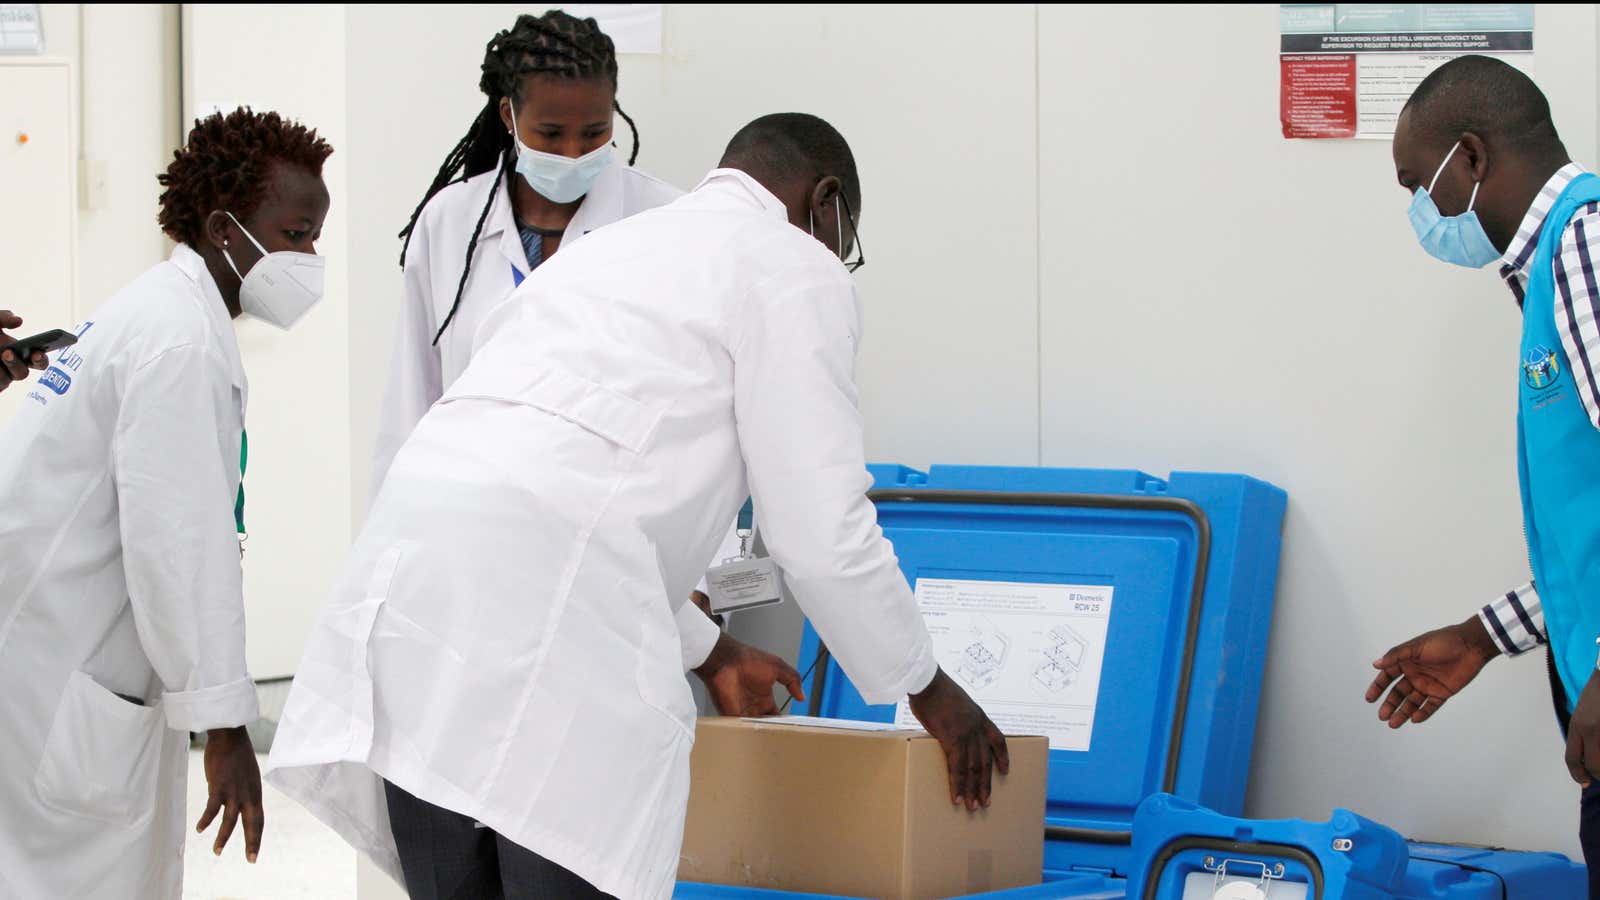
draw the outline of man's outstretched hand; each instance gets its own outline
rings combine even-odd
[[[1390,728],[1399,728],[1408,722],[1419,724],[1431,718],[1445,702],[1465,688],[1499,651],[1479,618],[1475,616],[1465,622],[1426,633],[1394,647],[1372,664],[1379,670],[1366,693],[1366,702],[1375,703],[1388,688],[1388,696],[1378,709],[1378,717],[1388,722]]]
[[[704,683],[719,714],[726,716],[765,716],[777,714],[779,707],[773,696],[775,685],[782,684],[794,699],[803,703],[806,699],[799,674],[781,658],[741,642],[723,633],[705,662],[694,670]]]

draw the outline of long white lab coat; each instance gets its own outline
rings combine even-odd
[[[512,294],[516,281],[513,270],[525,277],[528,267],[504,177],[500,182],[474,252],[472,266],[455,315],[435,346],[434,339],[454,302],[465,265],[466,249],[497,177],[492,170],[444,188],[427,203],[414,228],[405,260],[403,305],[396,326],[390,368],[373,457],[370,494],[374,497],[395,456],[424,414],[467,367],[475,333],[488,313]],[[677,199],[682,191],[637,169],[615,163],[602,171],[562,235],[561,250],[565,251],[590,231]]]
[[[80,343],[53,356],[51,370],[23,386],[27,400],[0,438],[0,540],[0,829],[0,896],[173,900],[181,895],[188,732],[244,725],[258,717],[255,689],[246,669],[240,557],[234,519],[246,385],[231,320],[204,263],[193,250],[183,246],[110,299],[80,329]],[[117,697],[142,698],[144,707]]]
[[[517,280],[512,271],[525,278],[530,273],[504,177],[490,202],[497,173],[491,171],[445,187],[430,200],[417,220],[406,255],[403,304],[397,325],[372,462],[369,497],[374,499],[397,453],[427,411],[468,366],[476,332],[490,312],[512,295]],[[646,210],[663,206],[682,196],[683,191],[638,169],[615,163],[603,170],[563,233],[561,249],[569,248],[589,232]],[[487,203],[489,207],[457,310],[435,346],[434,338],[452,308],[465,266],[465,249]],[[712,565],[737,553],[739,542],[731,528],[709,561]],[[684,617],[700,614],[692,605],[681,613]],[[688,664],[699,665],[705,653]],[[703,579],[695,588],[705,591]]]
[[[400,872],[379,778],[476,820],[621,898],[666,898],[672,891],[686,806],[694,717],[674,616],[747,491],[753,492],[767,543],[797,598],[869,702],[885,703],[926,686],[936,670],[930,640],[869,501],[853,366],[861,319],[851,277],[823,245],[789,223],[779,200],[740,171],[717,170],[695,191],[665,208],[631,217],[558,254],[486,322],[475,358],[398,454],[337,588],[315,627],[275,740],[268,776],[398,879]]]

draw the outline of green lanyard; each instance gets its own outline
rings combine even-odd
[[[247,452],[248,444],[246,431],[242,430],[241,435],[241,448],[240,461],[241,479],[236,501],[235,511],[237,531],[241,538],[245,535],[244,512],[245,497],[243,487],[243,482],[247,461]]]

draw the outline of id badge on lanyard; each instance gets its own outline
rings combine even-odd
[[[740,542],[739,555],[709,569],[706,576],[711,612],[718,615],[775,604],[782,602],[783,584],[781,571],[772,559],[754,557],[752,546],[754,533],[753,502],[748,500],[739,513],[736,527]]]

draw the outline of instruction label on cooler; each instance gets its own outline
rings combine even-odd
[[[914,594],[934,643],[935,656],[946,673],[958,681],[1004,733],[1046,735],[1052,750],[1088,751],[1091,742],[1112,603],[1113,588],[1101,585],[1073,585],[921,578]],[[897,704],[896,723],[910,727],[918,725],[906,699]]]

